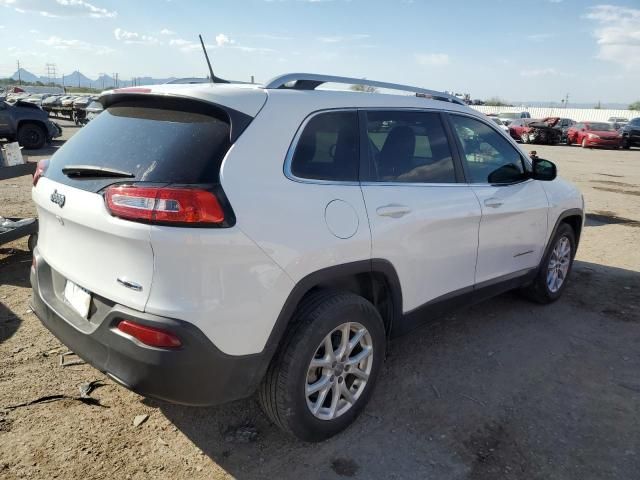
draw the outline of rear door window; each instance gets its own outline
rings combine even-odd
[[[455,170],[451,150],[439,114],[431,112],[391,111],[370,111],[366,113],[367,122],[366,126],[370,175],[369,181],[380,182],[415,183],[456,183]]]
[[[114,182],[123,179],[93,178],[69,178],[61,172],[64,167],[86,165],[113,169],[133,174],[129,181],[161,183],[194,184],[218,182],[220,165],[230,146],[230,123],[223,113],[212,115],[201,110],[187,110],[160,108],[123,103],[109,107],[69,140],[53,157],[46,176],[52,180],[90,191],[97,191]]]
[[[358,119],[356,111],[335,111],[320,113],[312,117],[305,126],[297,142],[291,164],[291,172],[295,177],[307,179],[329,181],[358,181],[359,163],[359,148]]]

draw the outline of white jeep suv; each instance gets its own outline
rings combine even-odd
[[[413,96],[315,89],[324,83],[360,84],[364,80],[291,73],[262,86],[229,84],[169,85],[120,89],[105,93],[100,100],[106,109],[37,169],[32,195],[38,209],[40,232],[32,269],[33,307],[43,324],[75,353],[119,383],[143,395],[189,405],[209,405],[249,396],[257,390],[266,414],[279,426],[303,440],[320,441],[348,427],[368,401],[384,359],[387,340],[453,307],[463,306],[512,289],[521,289],[538,302],[556,301],[566,286],[584,220],[584,201],[575,187],[557,177],[553,162],[529,157],[493,121],[446,94],[400,85],[366,81],[381,89],[413,92]]]

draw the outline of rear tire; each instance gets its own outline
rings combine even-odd
[[[631,149],[630,148],[630,143],[629,139],[623,139],[621,144],[621,148],[627,150]]]
[[[524,133],[520,136],[522,144],[528,144],[529,142],[529,138],[528,134],[524,134]]]
[[[46,133],[42,127],[33,123],[25,123],[19,127],[17,136],[19,144],[26,149],[35,150],[42,148],[45,144],[47,140],[47,136]]]
[[[259,400],[267,416],[281,429],[303,441],[318,442],[326,439],[344,430],[353,422],[369,400],[385,356],[386,338],[383,321],[375,307],[366,299],[348,292],[325,290],[311,295],[302,302],[294,315],[291,329],[278,353],[272,362],[259,389]]]
[[[531,285],[524,287],[521,291],[526,297],[538,303],[545,304],[551,303],[557,300],[562,294],[567,284],[571,271],[576,250],[575,234],[572,228],[567,223],[562,223],[559,227],[551,241],[538,269],[538,273],[535,279]]]

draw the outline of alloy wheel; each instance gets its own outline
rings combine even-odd
[[[322,420],[332,420],[342,415],[351,409],[365,389],[373,366],[373,343],[371,335],[364,326],[356,322],[348,322],[342,324],[329,333],[318,346],[308,366],[305,389],[305,395],[308,408],[315,417]]]
[[[559,291],[563,284],[567,276],[571,261],[571,244],[569,240],[566,236],[562,236],[557,242],[550,257],[547,272],[547,287],[551,293],[555,293]]]

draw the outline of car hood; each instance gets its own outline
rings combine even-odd
[[[600,131],[590,130],[585,133],[590,134],[594,134],[603,137],[617,137],[620,135],[616,132],[608,131]]]
[[[37,104],[23,100],[18,100],[14,105],[14,106],[19,107],[30,108],[38,110],[40,110],[40,108]]]

